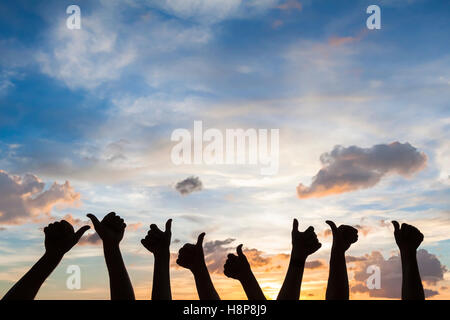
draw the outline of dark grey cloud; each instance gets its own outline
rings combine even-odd
[[[101,244],[101,239],[97,233],[92,233],[82,237],[78,243],[78,244],[83,245],[96,245]]]
[[[315,269],[320,268],[326,265],[320,260],[312,260],[314,261],[309,261],[305,263],[305,268],[308,269]]]
[[[208,268],[211,273],[223,273],[223,267],[227,258],[227,254],[233,251],[235,248],[228,246],[236,240],[232,238],[228,238],[224,240],[219,240],[211,241],[204,243],[204,248],[205,260],[207,264]]]
[[[196,191],[200,191],[203,189],[203,185],[199,178],[200,177],[197,177],[191,176],[179,182],[175,185],[175,189],[182,195],[187,195],[191,193]]]
[[[382,144],[376,145],[370,148],[363,148],[355,146],[346,147],[336,146],[331,152],[322,154],[320,160],[322,164],[322,168],[313,179],[312,184],[308,187],[302,184],[297,185],[297,193],[299,198],[320,197],[373,187],[385,176],[391,174],[398,174],[405,177],[409,177],[421,170],[426,166],[427,156],[408,143],[394,142],[390,144]]]
[[[390,298],[401,298],[402,273],[401,268],[401,260],[398,255],[392,256],[385,260],[382,254],[378,251],[374,251],[370,255],[366,255],[364,260],[359,260],[354,269],[354,278],[357,283],[351,287],[351,292],[367,292],[371,297]],[[424,286],[429,285],[437,286],[438,282],[444,279],[444,273],[448,270],[441,263],[437,257],[426,250],[420,249],[417,253],[417,259],[422,280]],[[366,280],[371,275],[367,273],[367,267],[374,264],[380,268],[381,276],[381,289],[375,289],[371,290],[367,289]],[[430,297],[438,294],[438,291],[430,288],[424,288],[426,297]]]

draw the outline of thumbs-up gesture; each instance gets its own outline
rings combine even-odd
[[[171,240],[171,231],[172,219],[169,219],[166,223],[165,228],[165,232],[159,229],[156,224],[151,224],[150,229],[147,234],[145,238],[141,240],[142,245],[156,256],[164,253],[168,253]]]
[[[73,226],[65,220],[60,220],[62,221],[52,223],[44,228],[45,238],[45,247],[47,253],[62,256],[72,248],[78,242],[81,237],[90,227],[86,226],[81,227],[77,232],[74,232]]]
[[[350,246],[358,240],[358,230],[351,226],[347,225],[341,225],[338,227],[336,227],[335,222],[327,220],[326,222],[330,227],[332,232],[333,238],[333,244],[332,249],[344,252],[348,250]]]
[[[118,245],[123,238],[126,225],[121,217],[116,215],[116,213],[112,212],[104,217],[101,222],[97,219],[97,217],[92,214],[86,214],[91,220],[97,233],[102,240],[104,244],[109,245]]]
[[[304,232],[300,232],[298,229],[299,224],[297,219],[293,219],[293,226],[291,235],[292,237],[292,252],[291,259],[294,261],[303,261],[311,254],[317,251],[321,247],[321,243],[319,242],[316,234],[312,226],[308,227]]]
[[[414,252],[419,246],[424,239],[424,235],[415,227],[411,225],[404,223],[400,226],[397,221],[392,221],[394,228],[394,234],[396,242],[400,250],[405,253]]]
[[[182,267],[186,268],[194,272],[201,270],[201,268],[205,268],[206,266],[203,249],[203,241],[206,233],[201,233],[198,237],[197,244],[186,244],[179,250],[179,254],[176,263]]]
[[[242,250],[242,243],[236,248],[237,255],[232,254],[228,254],[226,262],[224,266],[224,273],[227,277],[242,281],[244,279],[251,274],[251,269],[247,259]]]

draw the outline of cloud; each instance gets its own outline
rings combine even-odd
[[[176,19],[166,19],[150,10],[143,4],[134,4],[141,10],[131,17],[122,12],[129,6],[125,3],[107,1],[103,3],[98,3],[95,9],[96,14],[83,13],[81,30],[71,30],[66,27],[65,20],[56,20],[44,39],[45,46],[40,47],[33,56],[39,65],[43,73],[62,81],[71,89],[76,89],[80,88],[94,90],[100,87],[105,88],[109,85],[113,86],[130,75],[149,77],[149,82],[158,82],[159,77],[166,65],[173,63],[174,56],[167,62],[168,53],[176,53],[180,50],[205,44],[212,38],[208,28],[196,25],[187,26]],[[122,85],[128,95],[130,93],[127,77]]]
[[[63,81],[71,88],[94,88],[106,81],[114,80],[119,77],[123,68],[133,62],[136,58],[136,54],[132,47],[119,43],[118,37],[117,33],[111,31],[100,19],[88,17],[83,17],[83,22],[82,29],[75,31],[67,29],[64,23],[60,23],[53,33],[52,42],[52,48],[46,52],[39,52],[36,57],[44,73]]]
[[[295,0],[287,0],[287,1],[277,6],[278,9],[283,10],[296,10],[301,11],[302,9],[302,5],[299,1]]]
[[[52,210],[56,205],[71,206],[76,205],[80,198],[80,194],[73,189],[68,181],[63,184],[53,183],[49,189],[45,190],[45,183],[33,174],[26,174],[22,177],[9,174],[6,171],[0,170],[0,224],[19,224],[30,221],[37,221],[45,215],[48,219]]]
[[[223,273],[223,267],[225,262],[227,258],[228,253],[234,250],[234,248],[227,246],[236,240],[232,238],[228,238],[224,240],[219,240],[211,241],[204,243],[204,248],[205,260],[207,264],[208,268],[211,273]]]
[[[333,36],[329,38],[328,42],[330,46],[338,46],[350,43],[357,42],[364,38],[367,34],[367,29],[363,29],[355,36],[349,36],[345,37]]]
[[[305,268],[308,269],[317,269],[325,266],[324,262],[320,260],[312,260],[314,261],[309,261],[305,263]]]
[[[228,246],[236,240],[232,238],[226,238],[228,239],[211,241],[204,243],[204,249],[205,259],[210,273],[223,274],[223,267],[226,261],[228,253],[236,254],[236,246]],[[270,257],[265,257],[263,252],[253,248],[243,248],[243,252],[246,256],[252,268],[265,268],[266,272],[278,267],[280,266],[271,266],[274,262],[274,258],[280,258],[277,256],[283,256],[278,260],[283,260],[285,259],[284,255],[278,255]]]
[[[354,280],[357,282],[352,286],[351,291],[355,293],[368,293],[370,297],[391,298],[401,298],[401,292],[402,277],[401,266],[401,258],[397,255],[392,256],[386,260],[380,252],[374,250],[370,255],[366,255],[364,259],[356,262],[356,268],[354,271]],[[438,282],[444,279],[444,274],[447,270],[435,255],[431,254],[426,250],[420,249],[417,253],[417,258],[422,281],[426,285],[431,285],[436,286]],[[381,289],[368,290],[365,282],[369,275],[366,270],[369,265],[375,265],[379,267],[381,274]],[[438,291],[428,288],[424,288],[426,297],[430,297],[439,293]]]
[[[398,174],[405,177],[409,177],[423,169],[426,165],[427,159],[426,155],[408,143],[394,142],[390,144],[382,144],[376,145],[370,148],[363,148],[355,146],[346,147],[336,146],[331,152],[322,154],[320,160],[322,164],[322,168],[313,179],[312,183],[308,188],[302,184],[297,185],[297,193],[299,198],[303,198],[320,197],[373,187],[385,176],[391,174]]]
[[[138,223],[127,224],[127,230],[132,231],[136,231],[140,229],[143,225],[141,222],[136,222]]]
[[[207,24],[219,22],[228,19],[237,17],[242,18],[247,18],[274,7],[280,0],[229,0],[225,1],[221,0],[172,0],[168,1],[164,0],[160,0],[151,3],[168,13],[183,19],[188,19]],[[287,1],[290,2],[297,2],[295,1]]]
[[[92,233],[82,237],[78,243],[80,245],[97,245],[101,244],[101,239],[97,233]]]
[[[357,229],[359,233],[365,235],[363,236],[367,236],[372,230],[373,232],[373,228],[369,226],[361,225],[355,225],[353,226]]]
[[[187,195],[191,193],[196,191],[200,191],[203,189],[203,185],[199,178],[197,177],[191,176],[179,182],[175,185],[175,189],[181,194],[183,195]]]

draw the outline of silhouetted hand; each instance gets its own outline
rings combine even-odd
[[[306,261],[307,257],[318,250],[322,246],[319,242],[312,226],[308,227],[304,232],[300,232],[298,229],[299,224],[297,219],[294,219],[291,235],[292,239],[292,247],[290,260],[288,270],[282,286],[278,295],[277,300],[298,300],[300,296],[301,285]]]
[[[179,254],[176,263],[182,267],[186,268],[194,272],[206,266],[203,249],[203,241],[206,233],[201,233],[198,237],[197,244],[186,244],[179,250]]]
[[[61,261],[65,253],[69,251],[79,240],[84,233],[91,227],[87,226],[83,226],[75,233],[71,224],[64,220],[61,221],[49,224],[48,226],[44,228],[45,238],[45,246],[46,252],[20,280],[9,290],[3,298],[3,300],[33,300],[44,282]]]
[[[400,226],[397,221],[392,221],[395,230],[394,232],[395,240],[400,250],[404,252],[415,252],[424,239],[424,235],[415,227],[411,225],[404,223]]]
[[[333,243],[331,251],[328,283],[326,293],[326,300],[349,300],[349,288],[345,257],[345,251],[349,249],[350,246],[358,240],[358,230],[348,225],[341,225],[337,228],[334,222],[327,220],[326,222],[331,228],[333,236]]]
[[[101,222],[97,218],[97,217],[92,214],[86,214],[91,220],[97,233],[102,240],[104,244],[109,245],[118,245],[123,238],[126,225],[121,217],[116,215],[113,211],[104,217]]]
[[[233,254],[229,254],[224,267],[224,273],[227,277],[235,279],[240,281],[249,300],[266,300],[266,299],[252,271],[249,263],[246,257],[243,253],[242,248],[242,243],[236,248],[237,256]]]
[[[150,229],[147,234],[145,238],[141,240],[142,245],[156,256],[156,255],[168,253],[171,240],[171,229],[172,219],[169,219],[166,223],[165,227],[165,231],[161,231],[155,224],[150,224]]]
[[[402,265],[402,300],[424,300],[425,296],[417,260],[417,255],[416,250],[424,239],[424,235],[415,227],[404,223],[400,226],[397,221],[392,221],[394,228],[394,234],[395,240],[400,250],[400,253]]]
[[[193,273],[196,284],[197,290],[200,300],[221,300],[215,289],[210,277],[206,264],[203,249],[203,241],[206,233],[201,233],[198,237],[196,244],[185,244],[179,251],[177,262],[179,266],[189,269]]]
[[[103,242],[103,249],[106,263],[109,275],[111,300],[134,300],[135,298],[134,291],[125,266],[120,250],[119,243],[123,238],[126,225],[121,217],[116,215],[113,211],[104,217],[101,222],[92,214],[86,214],[91,220],[97,233]]]
[[[293,227],[291,235],[292,235],[292,251],[291,260],[296,261],[302,261],[306,260],[307,256],[317,251],[321,247],[321,243],[319,242],[317,237],[312,226],[308,227],[303,233],[298,230],[298,220],[294,218],[293,223]]]
[[[333,237],[333,247],[332,249],[337,251],[344,252],[349,249],[350,246],[358,240],[358,230],[351,226],[347,225],[341,225],[337,228],[334,222],[327,220],[326,222],[330,227],[332,231]]]
[[[62,221],[52,223],[44,228],[45,238],[45,243],[46,253],[55,255],[59,256],[63,256],[67,252],[79,241],[82,236],[90,227],[86,226],[81,227],[77,232],[74,232],[74,229],[71,224],[64,220],[60,220]]]
[[[237,255],[232,254],[228,254],[228,257],[224,266],[224,273],[227,277],[242,281],[244,279],[249,276],[252,272],[250,266],[246,257],[242,251],[242,243],[236,248]]]

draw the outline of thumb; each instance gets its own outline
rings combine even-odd
[[[337,230],[337,228],[334,222],[329,220],[326,221],[326,222],[330,227],[332,231],[333,234],[335,234]]]
[[[173,219],[168,219],[165,226],[165,232],[171,232],[172,220]]]
[[[236,250],[239,257],[245,257],[245,255],[244,255],[242,250],[243,244],[240,244],[237,248]]]
[[[90,229],[90,226],[85,226],[81,227],[76,233],[75,231],[75,238],[76,242],[78,242],[85,232]]]
[[[298,232],[298,228],[299,224],[297,219],[295,217],[293,221],[293,226],[292,230],[293,232],[296,231]]]
[[[198,237],[198,239],[196,245],[200,247],[202,247],[203,246],[203,242],[205,235],[204,231],[203,233],[201,233]]]
[[[92,222],[95,229],[97,230],[100,226],[100,222],[95,215],[94,215],[90,213],[86,215],[88,216],[87,217],[91,219]]]
[[[398,222],[394,220],[393,222],[392,220],[392,223],[394,227],[394,231],[397,232],[400,230],[400,226]]]

